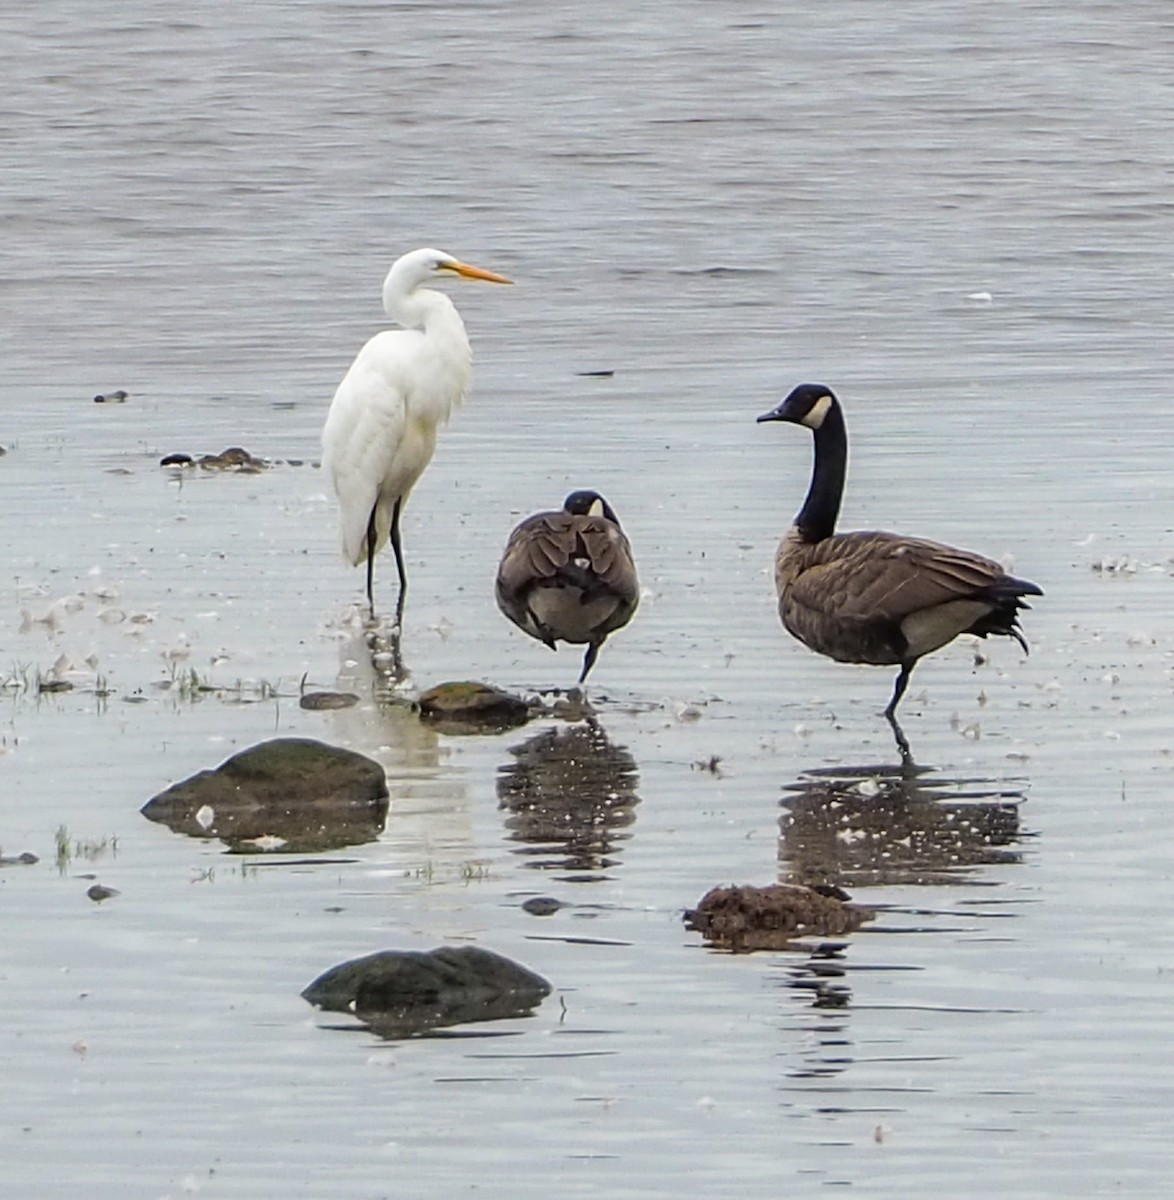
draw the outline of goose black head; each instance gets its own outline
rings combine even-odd
[[[818,430],[831,410],[839,404],[832,390],[823,385],[807,383],[798,385],[789,394],[776,408],[756,418],[759,423],[771,421],[784,421],[805,426],[813,430]]]
[[[567,496],[563,505],[564,511],[574,515],[582,515],[601,516],[619,526],[619,522],[615,513],[605,499],[598,493],[592,490],[585,489],[575,491]]]

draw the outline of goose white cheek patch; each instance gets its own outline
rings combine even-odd
[[[801,422],[806,427],[816,430],[820,428],[832,404],[832,398],[824,394],[814,405]]]

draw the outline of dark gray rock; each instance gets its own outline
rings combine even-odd
[[[269,849],[303,853],[373,841],[382,830],[388,807],[388,791],[382,766],[360,754],[311,739],[281,738],[268,741],[234,755],[214,770],[206,770],[176,784],[149,800],[141,811],[148,819],[166,824],[175,831],[197,838],[220,837],[233,849],[248,852]]]
[[[412,1037],[445,1026],[528,1015],[552,991],[548,980],[503,956],[475,946],[440,947],[430,951],[382,951],[335,966],[314,980],[301,994],[310,1003],[325,1010],[351,1012],[385,1038]]]

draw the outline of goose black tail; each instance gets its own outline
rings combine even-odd
[[[995,635],[1011,637],[1019,644],[1025,654],[1029,653],[1029,647],[1019,623],[1019,612],[1029,611],[1031,606],[1022,599],[1026,595],[1043,595],[1042,589],[1032,582],[1009,576],[1005,576],[985,591],[984,598],[994,603],[995,607],[971,626],[967,632],[980,637]]]

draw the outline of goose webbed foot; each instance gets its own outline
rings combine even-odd
[[[910,745],[895,715],[897,706],[905,693],[914,662],[909,662],[901,665],[892,696],[884,714],[892,729],[898,750],[900,754],[903,768],[908,768],[914,766]]]
[[[910,745],[901,726],[892,712],[886,710],[885,715],[893,732],[897,748],[901,758],[901,767],[904,772],[916,766],[913,757]]]

